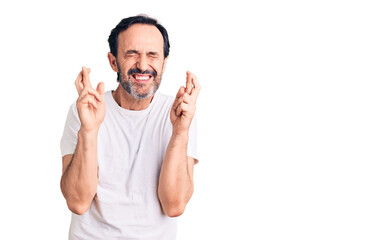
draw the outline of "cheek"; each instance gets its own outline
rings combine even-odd
[[[127,71],[131,68],[135,68],[136,66],[136,61],[134,61],[134,60],[130,58],[128,58],[124,59],[124,60],[119,63],[121,64],[119,64],[122,71],[126,70]]]
[[[153,67],[153,68],[160,76],[164,71],[164,62],[158,62],[160,63],[156,63]]]

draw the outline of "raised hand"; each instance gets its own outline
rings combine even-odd
[[[81,127],[80,129],[88,132],[93,131],[97,131],[100,125],[104,120],[106,108],[104,96],[104,83],[100,82],[97,87],[96,90],[92,87],[89,76],[91,69],[83,67],[76,80],[75,83],[79,96],[77,100],[76,105],[81,123]]]
[[[190,125],[195,113],[196,108],[196,104],[197,98],[200,92],[201,87],[197,78],[194,74],[188,71],[187,74],[186,87],[181,86],[176,96],[176,98],[171,109],[170,115],[170,119],[173,126],[173,133],[178,135],[187,134],[189,130]]]

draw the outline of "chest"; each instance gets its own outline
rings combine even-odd
[[[164,114],[157,114],[153,112],[138,116],[124,116],[108,110],[104,121],[101,126],[98,137],[98,147],[99,183],[102,187],[114,189],[126,189],[136,191],[141,187],[144,188],[156,189],[161,167],[170,137],[171,130],[171,126],[167,121],[168,115]]]

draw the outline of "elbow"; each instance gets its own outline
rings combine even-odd
[[[166,204],[162,206],[163,208],[164,213],[169,217],[173,218],[174,217],[178,217],[182,215],[184,213],[185,207],[186,204],[180,203],[169,203],[171,204]]]
[[[161,188],[158,188],[158,196],[163,212],[169,217],[177,217],[181,216],[184,212],[187,204],[189,201],[191,197],[193,192],[193,188],[189,189],[190,191],[186,192],[186,194],[178,194],[174,192],[168,192],[163,190],[165,189]]]
[[[78,215],[82,215],[89,210],[90,206],[90,204],[88,203],[70,203],[68,200],[67,203],[69,210],[73,213]]]
[[[176,208],[170,208],[165,211],[165,213],[167,216],[172,218],[181,216],[184,212],[184,208],[179,208],[180,207]]]
[[[86,195],[78,194],[72,193],[74,194],[69,194],[64,188],[63,182],[61,180],[61,190],[66,201],[69,210],[73,213],[78,215],[82,215],[89,210],[89,209],[94,197],[95,197],[95,193]]]

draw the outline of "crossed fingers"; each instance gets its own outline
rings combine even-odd
[[[184,113],[193,113],[194,115],[195,109],[195,104],[199,94],[201,88],[198,80],[196,76],[192,73],[188,71],[187,73],[186,86],[187,87],[181,87],[178,92],[173,107],[176,116],[179,116]]]
[[[90,75],[91,70],[90,68],[82,67],[82,71],[79,73],[75,82],[75,85],[79,95],[80,97],[81,92],[85,87],[89,87],[92,88],[92,86],[90,80],[89,73]]]
[[[79,73],[75,82],[75,85],[79,95],[79,100],[88,98],[91,101],[87,101],[90,103],[95,107],[96,103],[92,101],[92,96],[93,96],[100,102],[102,102],[102,97],[97,90],[94,89],[91,84],[89,75],[91,71],[91,69],[90,68],[82,67],[82,71]],[[85,96],[88,95],[89,97]]]
[[[190,96],[195,103],[197,99],[200,92],[201,87],[199,83],[198,79],[194,74],[189,71],[187,71],[186,87],[185,92],[190,95]]]

